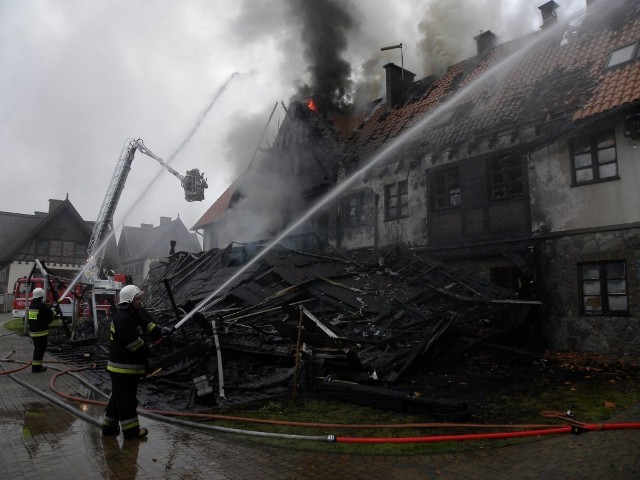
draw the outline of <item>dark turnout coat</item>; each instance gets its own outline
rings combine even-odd
[[[112,375],[141,377],[145,374],[147,362],[150,352],[149,346],[145,339],[154,340],[161,336],[161,329],[153,322],[151,318],[143,309],[137,310],[128,305],[119,305],[112,319],[110,330],[110,351],[107,369]]]
[[[32,300],[27,313],[30,334],[31,338],[35,338],[49,335],[49,326],[53,320],[53,314],[42,298],[37,298]]]

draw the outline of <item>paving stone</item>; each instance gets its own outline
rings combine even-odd
[[[124,442],[121,437],[103,438],[96,426],[82,421],[5,376],[0,376],[0,462],[3,478],[26,480],[61,480],[83,478],[116,480],[121,479],[243,479],[260,480],[344,478],[354,480],[374,478],[395,479],[436,478],[443,480],[489,479],[494,480],[560,479],[581,480],[611,479],[622,480],[640,479],[640,430],[621,430],[552,437],[511,446],[461,453],[437,455],[370,455],[321,453],[250,445],[229,435],[219,436],[141,417],[143,425],[151,430],[147,440]],[[31,340],[15,335],[0,336],[0,358],[15,350],[11,358],[18,360],[29,359],[32,351]],[[48,393],[53,370],[35,376],[27,370],[14,375]],[[625,412],[616,421],[640,421],[640,403]],[[56,384],[65,392],[78,388],[75,380],[62,376]],[[101,407],[85,405],[86,413],[97,418],[103,413]],[[7,333],[2,325],[9,317],[0,314],[0,335]],[[0,363],[3,369],[14,369],[14,364]],[[44,364],[55,359],[46,355]]]

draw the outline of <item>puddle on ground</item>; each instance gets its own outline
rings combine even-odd
[[[82,478],[131,479],[142,477],[173,478],[177,475],[181,478],[231,478],[226,476],[225,459],[236,457],[226,444],[214,438],[203,442],[201,437],[191,432],[140,416],[141,425],[150,430],[149,438],[141,440],[124,440],[121,435],[114,437],[103,437],[100,428],[77,417],[68,412],[46,402],[34,402],[26,405],[23,412],[9,412],[0,419],[0,435],[6,439],[21,439],[24,447],[13,449],[15,465],[39,466],[46,469],[49,478],[65,477],[69,472]],[[102,418],[103,407],[90,405],[82,406],[75,405],[78,409],[95,418]]]

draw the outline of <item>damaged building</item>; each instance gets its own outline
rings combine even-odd
[[[640,87],[637,50],[640,33],[638,1],[588,2],[586,13],[561,26],[557,22],[555,1],[540,6],[544,22],[540,31],[503,44],[490,30],[477,36],[477,56],[450,67],[442,78],[412,82],[406,90],[392,83],[400,81],[396,65],[387,65],[387,103],[379,105],[349,138],[344,178],[400,137],[401,144],[378,162],[335,204],[334,242],[340,249],[401,243],[474,272],[494,282],[542,300],[548,313],[543,325],[550,348],[625,354],[639,352],[637,255],[638,249],[638,130]]]
[[[148,388],[163,395],[147,396],[148,402],[181,408],[276,395],[304,393],[392,409],[426,412],[433,418],[462,418],[468,413],[466,399],[457,392],[446,398],[447,374],[425,380],[433,372],[461,363],[468,378],[475,374],[477,391],[506,376],[489,372],[495,362],[482,360],[507,355],[531,366],[547,350],[607,353],[623,356],[640,354],[639,297],[640,198],[636,184],[640,174],[640,0],[588,1],[586,11],[564,23],[558,20],[555,1],[541,5],[542,29],[503,44],[491,30],[476,35],[477,54],[446,69],[442,75],[419,79],[403,66],[386,63],[386,97],[370,102],[364,111],[349,111],[326,95],[316,96],[317,83],[305,90],[312,98],[298,98],[283,106],[286,115],[272,144],[258,150],[248,167],[192,227],[203,235],[204,251],[177,250],[151,264],[144,287],[146,305],[160,324],[177,328],[154,356]],[[103,323],[98,339],[106,341],[107,323]]]
[[[341,252],[366,249],[379,267],[386,256],[382,252],[399,246],[414,255],[440,261],[514,293],[518,299],[535,299],[541,303],[539,326],[548,349],[622,354],[640,354],[638,245],[640,201],[638,194],[640,127],[640,3],[636,0],[588,1],[584,12],[564,23],[558,22],[556,2],[541,4],[541,30],[504,43],[490,30],[475,36],[478,54],[449,67],[443,75],[416,80],[413,72],[392,63],[386,64],[386,98],[371,102],[365,111],[347,115],[325,103],[326,112],[306,102],[291,102],[276,141],[192,228],[202,231],[206,248],[223,248],[226,244],[272,238],[321,198],[325,203],[287,246],[306,250],[327,245]],[[289,188],[276,191],[281,219],[243,239],[232,230],[242,216],[242,202],[250,193],[246,176],[284,173]],[[257,209],[263,199],[245,206]]]

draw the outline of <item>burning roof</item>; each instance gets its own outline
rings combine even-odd
[[[613,68],[607,66],[611,52],[640,38],[639,1],[625,0],[610,9],[599,1],[581,15],[562,25],[551,26],[508,42],[481,49],[479,39],[477,55],[447,68],[440,78],[430,77],[413,83],[404,96],[404,100],[395,106],[390,102],[374,110],[349,138],[346,147],[346,158],[365,160],[402,133],[419,126],[410,137],[412,145],[405,150],[451,155],[459,158],[477,155],[487,150],[515,148],[522,144],[531,147],[573,130],[579,122],[640,100],[640,91],[637,79],[640,74],[640,63],[633,62]]]

